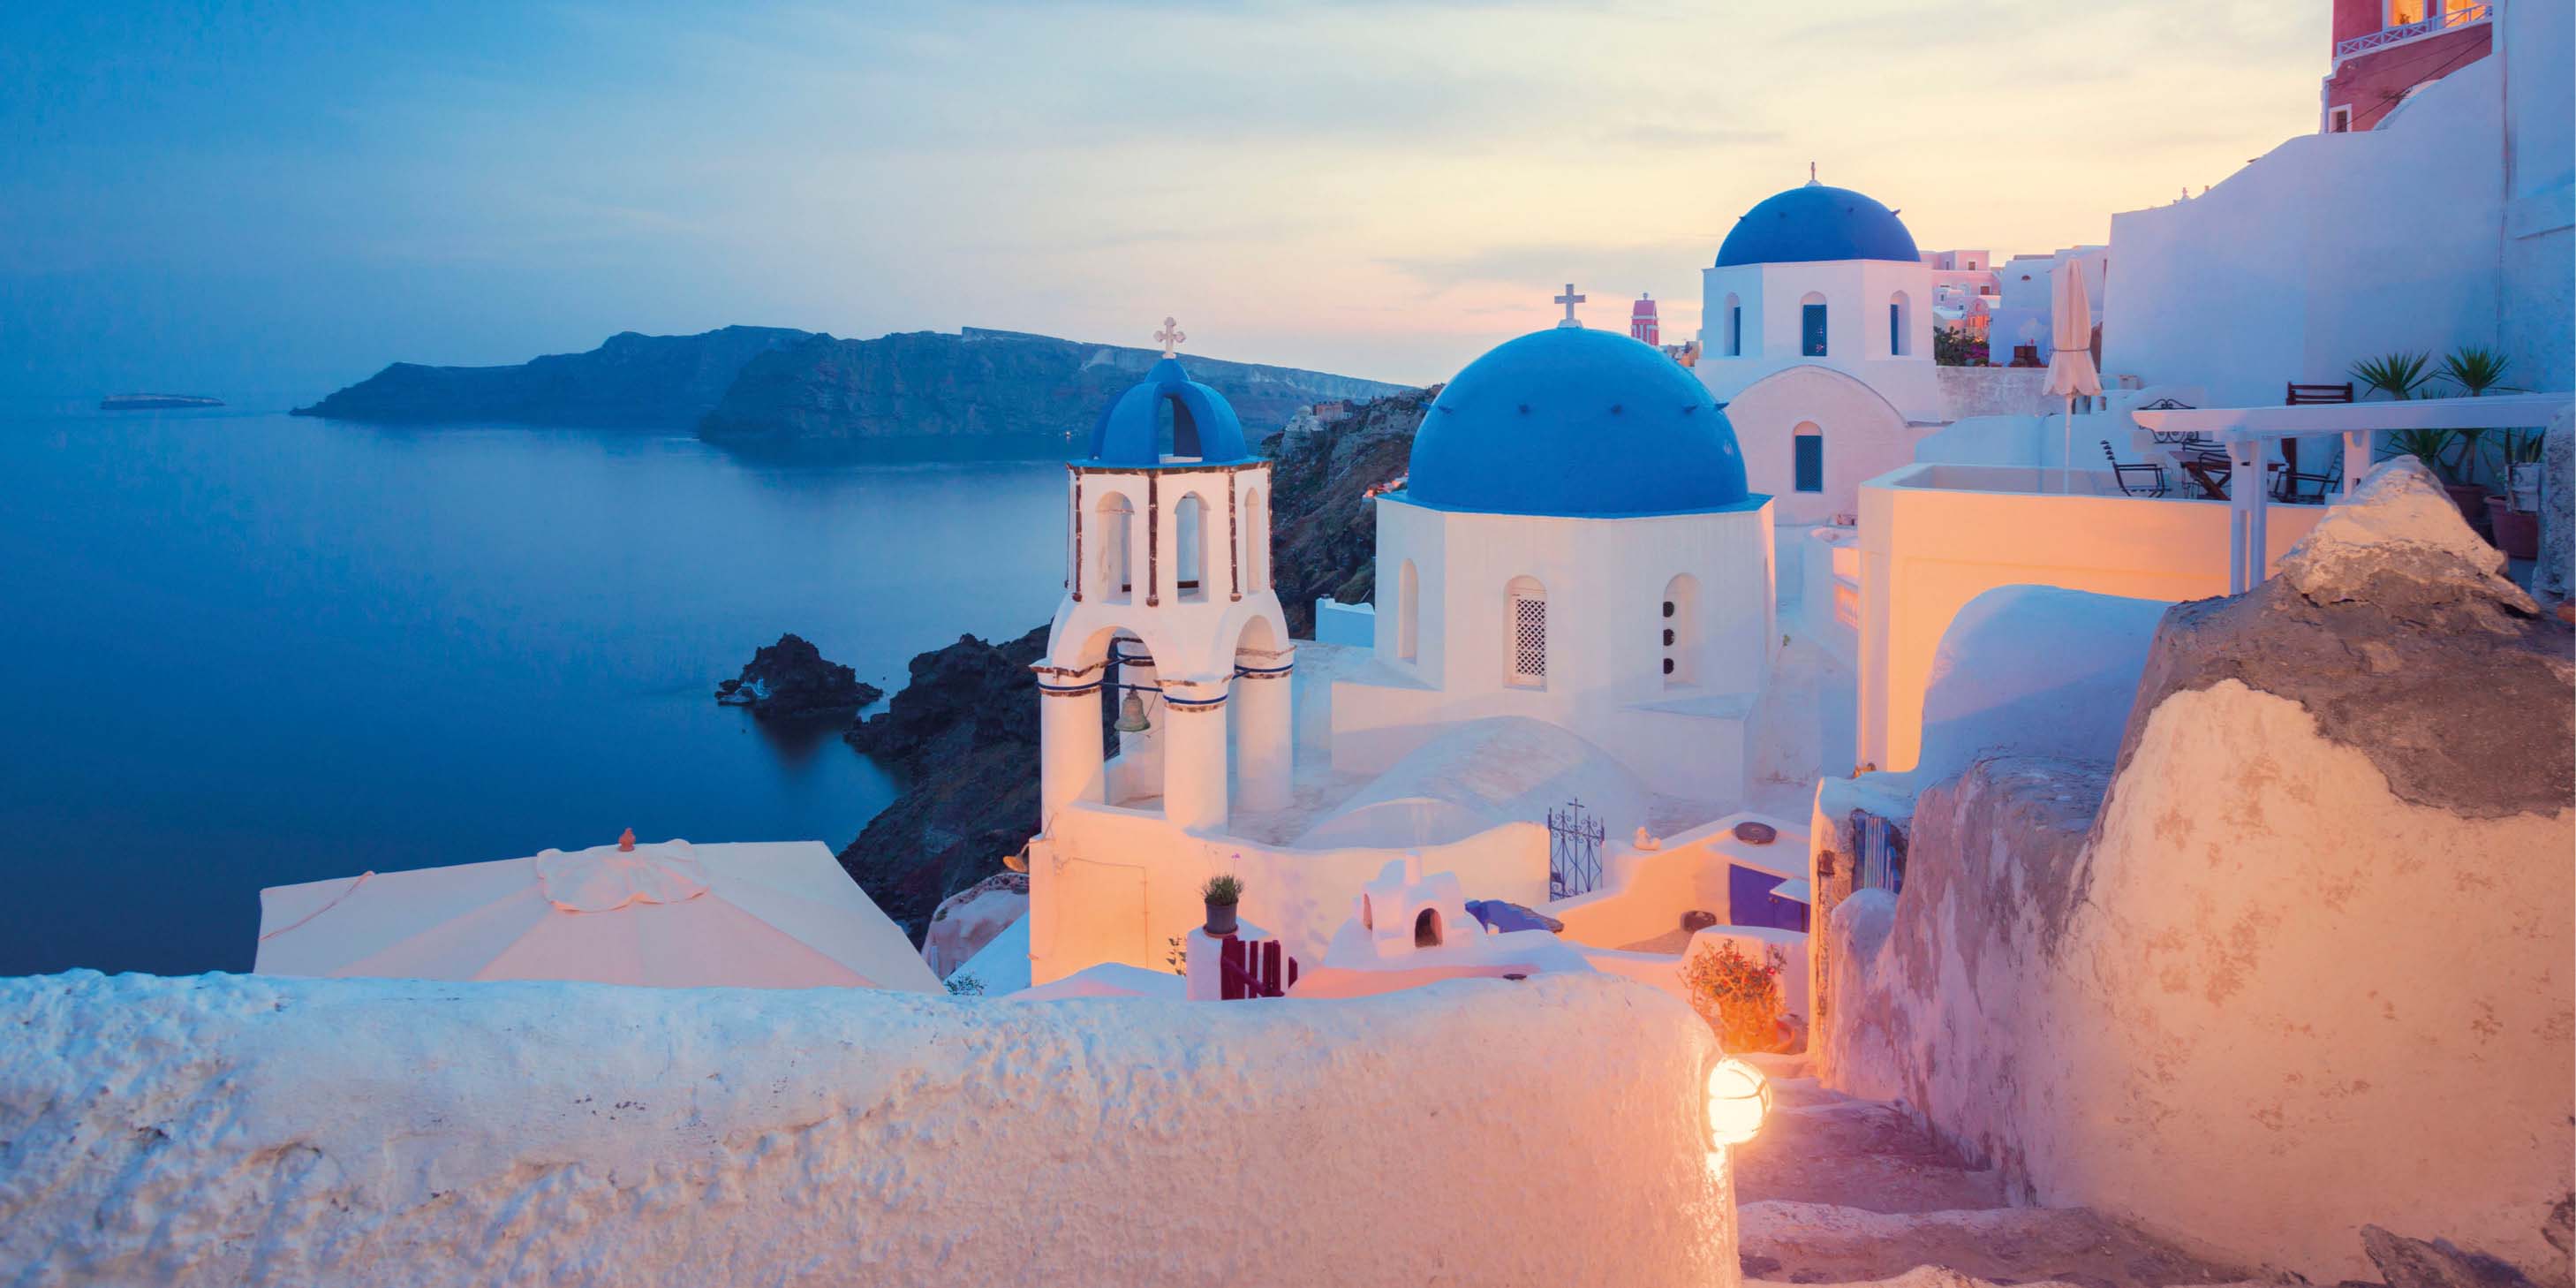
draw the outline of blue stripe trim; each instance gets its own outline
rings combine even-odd
[[[1238,664],[1236,668],[1236,675],[1271,675],[1286,674],[1292,672],[1294,663],[1285,665],[1265,668],[1257,667],[1248,667]]]
[[[1212,699],[1185,699],[1171,696],[1167,692],[1162,699],[1167,705],[1185,707],[1210,707],[1222,704],[1227,699],[1222,696]]]
[[[1044,693],[1075,694],[1096,691],[1102,687],[1102,682],[1094,681],[1087,684],[1075,686],[1066,686],[1050,685],[1041,680],[1038,686]]]

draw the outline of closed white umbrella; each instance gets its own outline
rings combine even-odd
[[[899,927],[877,908],[819,841],[693,846],[677,839],[437,868],[379,873],[265,889],[255,971],[272,975],[460,980],[551,979],[669,987],[772,987],[865,986],[937,993],[942,987]]]
[[[2090,303],[2080,260],[2067,260],[2060,263],[2052,284],[2052,350],[2047,369],[2046,392],[2064,397],[2063,450],[2061,462],[2061,490],[2071,493],[2072,434],[2071,429],[2072,404],[2076,395],[2095,396],[2101,393],[2100,379],[2090,351],[2091,337]]]

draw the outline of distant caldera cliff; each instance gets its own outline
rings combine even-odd
[[[781,328],[729,327],[696,335],[655,337],[623,332],[588,353],[546,356],[518,366],[463,368],[396,364],[297,413],[349,420],[406,422],[491,421],[574,426],[694,427],[703,439],[743,449],[916,456],[1050,454],[1081,438],[1107,399],[1134,383],[1159,352],[975,327],[957,333],[909,332],[861,341]],[[1190,373],[1225,394],[1256,438],[1317,401],[1376,398],[1402,387],[1320,372],[1185,356]]]

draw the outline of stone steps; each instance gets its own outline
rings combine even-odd
[[[1990,1283],[2068,1282],[2087,1288],[2158,1288],[2239,1281],[2242,1273],[2207,1263],[2090,1210],[2012,1207],[1997,1171],[1972,1166],[1892,1103],[1856,1099],[1820,1085],[1801,1057],[1758,1057],[1771,1079],[1775,1108],[1760,1137],[1733,1150],[1744,1271],[1749,1281],[1819,1284],[1909,1281],[1928,1267],[1934,1284],[1957,1285],[1959,1275]]]

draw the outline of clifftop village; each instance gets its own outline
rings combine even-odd
[[[2339,0],[2318,126],[2173,203],[2110,215],[2108,244],[2017,254],[1918,246],[1893,194],[1840,187],[1830,159],[1743,212],[1707,254],[1696,334],[1666,332],[1652,295],[1612,283],[1534,284],[1530,315],[1388,429],[1365,399],[1316,404],[1273,436],[1192,375],[1183,324],[1163,318],[1151,370],[1104,405],[1065,467],[1061,597],[1027,679],[1040,807],[1024,845],[940,906],[919,946],[816,843],[607,838],[588,849],[267,889],[254,974],[0,979],[19,1037],[0,1069],[0,1265],[35,1283],[761,1282],[1195,1284],[2262,1283],[2569,1286],[2576,1170],[2576,678],[2569,5]],[[1401,469],[1351,483],[1373,525],[1367,602],[1282,602],[1280,453],[1348,449],[1359,424],[1409,435]]]

